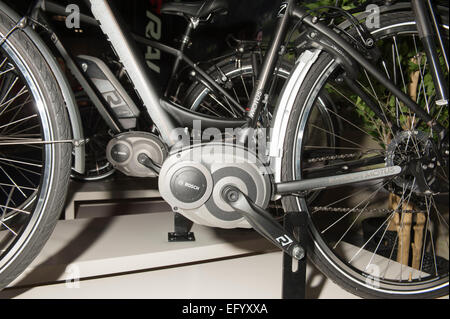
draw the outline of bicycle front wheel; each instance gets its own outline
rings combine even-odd
[[[0,37],[1,41],[0,52],[0,290],[19,276],[38,254],[50,235],[57,221],[64,204],[70,173],[71,157],[70,128],[62,96],[54,76],[37,48],[21,29],[14,29],[15,24],[0,10]]]

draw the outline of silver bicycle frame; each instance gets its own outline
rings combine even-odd
[[[118,16],[114,12],[107,0],[90,0],[91,6],[91,11],[95,18],[100,22],[100,26],[103,32],[108,38],[118,57],[125,68],[152,120],[158,129],[164,142],[172,147],[178,140],[178,136],[174,133],[177,126],[169,115],[162,109],[160,95],[156,90],[157,86],[153,84],[154,80],[149,75],[145,64],[131,37],[124,28],[125,24],[120,22]]]

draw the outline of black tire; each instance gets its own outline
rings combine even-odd
[[[1,244],[9,245],[0,254],[0,289],[4,288],[21,274],[39,253],[50,236],[64,206],[70,174],[71,162],[71,143],[38,143],[33,146],[25,139],[24,144],[15,146],[14,157],[21,155],[26,159],[20,161],[32,160],[27,155],[32,154],[33,163],[42,160],[33,174],[41,177],[36,177],[36,189],[29,187],[30,193],[22,186],[17,187],[24,194],[17,196],[13,206],[12,201],[2,202],[3,216],[12,212],[23,214],[2,222],[3,227],[0,231],[2,238]],[[63,99],[59,87],[51,70],[38,49],[22,30],[18,29],[11,33],[1,47],[0,52],[2,59],[14,67],[13,71],[18,80],[29,93],[30,100],[20,107],[16,108],[16,112],[36,112],[30,120],[23,120],[25,128],[14,128],[9,118],[13,112],[9,112],[11,108],[3,111],[0,120],[1,125],[8,127],[8,131],[13,131],[12,135],[17,136],[18,132],[27,130],[28,136],[39,136],[46,141],[67,141],[71,139],[70,128]],[[16,26],[7,15],[0,11],[0,39]],[[10,169],[14,166],[2,161],[0,166],[11,178],[15,178]],[[11,146],[1,144],[0,152],[11,154]],[[7,176],[0,173],[0,179],[3,183],[1,189],[5,191]],[[15,165],[17,171],[29,172],[22,169],[18,160]],[[35,183],[34,179],[27,177],[30,183]],[[9,195],[15,196],[12,189]],[[25,201],[19,196],[28,197]],[[31,129],[35,125],[40,127]],[[31,151],[24,151],[25,147]]]
[[[437,298],[448,294],[448,258],[444,260],[447,270],[421,285],[414,286],[415,278],[409,286],[408,280],[403,280],[399,285],[386,281],[382,276],[378,286],[369,285],[364,279],[370,278],[369,274],[359,273],[350,266],[352,259],[345,260],[338,251],[333,249],[332,245],[340,242],[330,237],[341,236],[341,233],[327,237],[326,229],[320,224],[317,209],[313,210],[313,204],[317,199],[290,196],[283,198],[283,207],[286,212],[299,211],[306,211],[308,218],[309,234],[313,240],[309,242],[308,255],[312,262],[329,278],[347,291],[365,298]],[[299,146],[297,139],[301,130],[305,129],[302,123],[308,122],[313,127],[313,117],[308,118],[312,112],[307,110],[314,108],[315,99],[329,79],[336,79],[335,75],[339,72],[339,67],[332,60],[330,55],[322,52],[320,57],[310,70],[301,87],[295,102],[295,107],[290,118],[286,135],[282,168],[282,180],[287,181],[302,178],[305,167],[308,168],[304,142]],[[402,31],[415,32],[414,15],[410,12],[395,12],[381,15],[380,28],[390,32]],[[332,190],[315,193],[316,197],[329,198],[340,191]],[[330,221],[336,221],[336,212],[323,215],[329,220],[324,225],[329,225]],[[343,107],[337,114],[347,114],[348,108]],[[326,164],[337,164],[338,160],[330,158]],[[331,156],[336,154],[318,154],[315,156]],[[314,133],[305,133],[305,136],[314,136]],[[299,160],[295,152],[300,152],[301,156]],[[344,167],[345,160],[339,159]],[[333,200],[329,199],[326,203],[333,203]],[[296,163],[300,163],[300,172]],[[448,20],[448,13],[443,19]],[[334,132],[334,136],[342,134]],[[346,196],[339,194],[339,198]],[[346,126],[350,124],[343,122]]]

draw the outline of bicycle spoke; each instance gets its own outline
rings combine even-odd
[[[366,191],[365,189],[362,189],[356,192],[357,193],[352,193],[352,194],[345,197],[341,198],[338,200],[329,204],[328,204],[320,209],[316,209],[311,212],[311,214],[313,214],[321,210],[321,209],[325,209],[330,207],[338,203],[342,202],[358,195]],[[384,181],[380,181],[373,185],[376,185],[383,182]]]
[[[16,207],[16,203],[11,199],[12,195],[13,191],[14,193],[15,186],[13,185],[10,186],[11,188],[9,193],[2,187],[5,186],[0,184],[0,187],[2,191],[7,197],[8,198],[6,204],[9,205],[7,204],[11,201]],[[3,209],[2,208],[3,212],[2,216],[4,216],[4,215],[6,211],[7,210]]]
[[[29,166],[37,167],[42,168],[42,166],[41,164],[37,164],[35,163],[22,161],[14,160],[6,158],[0,158],[0,161],[4,161],[9,162],[21,164]]]
[[[349,102],[356,108],[358,108],[358,106],[356,103],[346,96],[331,84],[328,84],[328,86],[332,88],[338,95],[342,97]],[[377,129],[380,136],[382,136],[381,132],[379,130],[379,126],[375,119],[369,114],[364,110],[361,111],[363,111],[365,115],[367,115],[372,123]]]
[[[368,244],[379,231],[383,228],[387,221],[390,221],[396,212],[397,211],[395,211],[391,213],[391,214],[381,225],[360,248],[353,256],[349,261],[348,263],[350,264],[362,251]],[[408,204],[412,194],[412,190],[408,198]],[[402,278],[402,274],[401,273],[400,278]],[[402,219],[404,215],[405,214],[402,214]],[[401,264],[401,268],[402,270],[402,266]]]
[[[13,188],[17,187],[21,189],[35,191],[38,189],[36,188],[35,188],[19,185],[21,186],[17,185],[17,186],[12,184],[2,183],[0,183],[0,186],[4,186]]]
[[[20,79],[17,77],[15,77],[15,79],[11,85],[10,86],[6,93],[5,93],[3,97],[0,101],[0,105],[1,105],[5,102],[5,98],[6,99],[13,88],[18,81]]]
[[[26,87],[23,87],[21,91],[14,97],[0,105],[0,108],[2,108],[2,111],[0,112],[0,116],[7,111],[9,107],[15,100],[23,95],[28,93],[28,90],[26,90]],[[24,102],[26,103],[23,103],[19,106],[21,107],[25,106],[28,102]],[[20,107],[17,112],[18,112],[22,109]]]
[[[352,141],[348,139],[338,135],[325,129],[319,127],[313,124],[311,124],[311,127],[315,128],[320,131],[330,134],[330,135],[338,138],[349,143],[359,147],[360,151],[362,149],[366,149],[362,145]]]
[[[212,94],[210,93],[209,95],[217,104],[221,106],[223,110],[227,111],[229,114],[230,115],[234,118],[236,118],[236,115],[231,111]]]
[[[373,136],[369,134],[369,133],[353,123],[342,116],[338,114],[330,109],[327,111],[333,114],[337,117],[343,120],[347,123],[351,125],[353,127],[362,132],[367,136],[373,139]],[[375,139],[379,142],[382,142],[379,138]]]
[[[220,117],[221,116],[210,108],[205,105],[205,102],[204,102],[200,104],[200,107],[203,108],[208,111],[212,113],[212,114],[218,116],[216,117]]]
[[[337,249],[336,248],[343,239],[348,233],[359,218],[370,203],[368,200],[367,203],[365,205],[358,214],[351,224],[344,233],[335,244],[333,247],[333,249]],[[375,193],[374,197],[377,193],[378,195],[379,190]]]
[[[361,205],[367,201],[368,201],[378,193],[388,182],[385,182],[385,183],[373,192],[366,198],[364,199],[360,202],[354,207],[345,214],[342,216],[337,220],[320,232],[323,234],[333,227],[340,221],[350,214],[350,213],[354,211]]]
[[[449,229],[449,225],[448,224],[445,220],[445,219],[442,215],[437,207],[435,202],[434,197],[431,197],[431,200],[434,208],[438,216],[440,221],[442,219],[443,222],[447,228],[448,229]]]
[[[36,172],[29,169],[23,168],[13,164],[9,163],[7,163],[3,162],[2,165],[4,165],[15,168],[15,169],[26,172],[39,176],[41,176],[41,174],[40,172]],[[1,165],[0,167],[1,169]]]
[[[249,92],[245,83],[245,81],[242,75],[240,76],[241,78],[241,82],[242,80],[243,87],[245,91],[248,102],[250,99]]]
[[[3,208],[8,209],[12,211],[18,212],[28,215],[30,215],[30,212],[20,209],[16,208],[3,205],[0,205],[0,208]]]
[[[6,127],[20,123],[24,123],[22,122],[27,121],[29,120],[37,117],[37,114],[33,114],[35,115],[28,116],[19,120],[17,120],[13,122],[7,123],[9,124],[5,124],[1,126],[0,125],[0,129],[2,129]]]
[[[232,89],[236,98],[237,101],[241,106],[242,104],[239,98],[237,93],[236,92],[235,88],[233,87]]]
[[[23,197],[27,198],[24,192],[19,187],[11,176],[4,170],[2,166],[0,166],[0,169],[8,178],[15,186],[23,196]]]

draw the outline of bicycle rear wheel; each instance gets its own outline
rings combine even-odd
[[[251,60],[251,54],[245,54],[241,57],[233,56],[225,59],[217,63],[206,72],[225,88],[232,97],[243,107],[248,107],[249,100],[256,80],[255,72]],[[195,82],[187,91],[188,93],[183,103],[186,107],[194,111],[216,117],[227,118],[241,118],[247,115],[233,106],[225,99],[200,82]],[[282,61],[278,65],[274,73],[274,79],[272,93],[271,102],[264,111],[265,117],[270,117],[274,107],[277,97],[290,73],[292,66],[286,61]]]
[[[406,173],[399,177],[367,183],[360,183],[335,189],[312,192],[303,197],[287,197],[282,200],[285,211],[306,211],[308,216],[310,234],[313,239],[310,249],[313,262],[330,278],[345,289],[362,297],[393,298],[433,298],[448,294],[448,155],[437,153],[437,132],[431,129],[386,90],[382,84],[374,80],[368,73],[361,71],[357,81],[364,91],[380,108],[385,116],[400,127],[400,131],[394,133],[343,80],[345,72],[330,55],[323,53],[310,71],[299,91],[286,136],[283,164],[283,180],[289,180],[325,176],[329,177],[352,172],[393,165],[407,166],[413,161],[422,172]],[[380,27],[370,30],[382,55],[378,63],[379,68],[448,130],[448,108],[434,104],[436,99],[434,87],[412,13],[407,12],[381,14]],[[323,109],[318,109],[317,98],[326,91],[337,106],[337,111],[328,108],[326,112],[330,118],[341,121],[342,129],[330,130],[321,124]],[[448,23],[444,20],[445,40],[448,46]],[[337,141],[332,146],[330,140]]]

